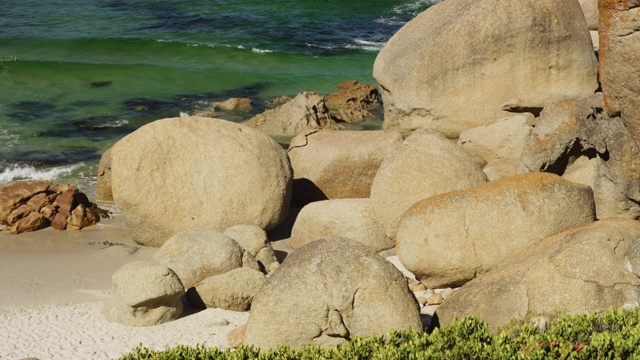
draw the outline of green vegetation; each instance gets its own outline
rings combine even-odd
[[[473,317],[457,320],[453,324],[437,329],[430,334],[423,332],[392,332],[386,336],[377,336],[357,338],[333,348],[308,347],[297,349],[281,346],[274,350],[262,351],[254,347],[244,346],[234,350],[222,350],[214,348],[180,346],[159,352],[140,347],[119,359],[124,360],[153,359],[227,359],[231,360],[248,359],[277,360],[290,359],[478,359],[640,359],[640,307],[632,310],[612,309],[600,314],[560,315],[549,321],[546,330],[542,331],[529,320],[523,321],[507,328],[495,336],[491,333],[487,324]]]

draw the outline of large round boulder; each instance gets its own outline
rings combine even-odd
[[[476,162],[460,147],[440,134],[423,129],[413,133],[398,147],[384,159],[373,181],[371,192],[371,207],[372,217],[382,225],[387,236],[394,239],[399,221],[406,210],[414,203],[428,197],[449,191],[465,189],[486,182],[486,177],[480,165]]]
[[[282,345],[297,347],[308,345],[330,346],[344,342],[352,337],[387,333],[392,330],[422,329],[417,302],[409,290],[406,280],[395,266],[379,256],[369,247],[353,240],[333,238],[315,241],[292,253],[272,275],[254,297],[243,343],[270,349]]]
[[[597,62],[585,19],[578,1],[554,0],[520,0],[517,5],[501,0],[458,0],[439,2],[403,26],[386,44],[375,61],[373,73],[380,85],[385,111],[385,128],[413,129],[424,127],[435,130],[451,138],[456,138],[461,131],[492,123],[514,112],[536,111],[548,104],[562,99],[590,95],[597,89]]]
[[[404,215],[398,228],[396,243],[397,254],[402,264],[427,286],[436,288],[462,285],[478,275],[486,272],[537,240],[568,229],[595,221],[595,210],[593,194],[590,187],[567,181],[555,174],[545,173],[526,173],[520,176],[501,179],[465,190],[450,192],[425,199],[413,205]]]
[[[144,126],[120,140],[111,148],[111,179],[113,196],[124,217],[133,239],[142,245],[159,246],[175,233],[191,229],[214,229],[222,231],[236,224],[251,224],[266,229],[273,228],[286,217],[290,201],[292,181],[292,171],[285,151],[274,140],[259,132],[239,124],[217,119],[194,117],[183,117],[159,120]]]

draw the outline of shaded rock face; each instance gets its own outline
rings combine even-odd
[[[373,116],[369,110],[375,109],[382,105],[379,100],[379,94],[377,88],[370,84],[360,84],[355,80],[349,80],[338,85],[339,89],[338,92],[330,94],[326,96],[326,104],[329,109],[335,110],[339,113],[342,120],[348,123],[357,123]]]
[[[292,229],[290,247],[297,249],[313,241],[324,238],[331,238],[335,237],[352,239],[369,246],[377,252],[393,248],[394,242],[386,236],[382,228],[372,217],[370,211],[370,199],[338,199],[315,202],[307,205],[300,212]]]
[[[521,319],[530,314],[552,314],[559,311],[572,313],[603,311],[611,307],[637,306],[640,300],[640,223],[629,219],[610,218],[557,234],[536,242],[498,267],[466,284],[444,302],[437,312],[440,324],[448,324],[456,317],[476,316],[485,321],[495,330],[507,325],[512,321]]]
[[[549,106],[542,112],[538,123],[526,144],[523,152],[522,161],[530,171],[544,171],[556,173],[569,180],[589,186],[593,189],[597,216],[600,220],[609,217],[621,217],[640,218],[640,150],[619,118],[608,118],[603,115],[602,95],[595,95],[588,98],[572,101],[562,101]]]
[[[113,195],[111,185],[111,154],[109,149],[102,154],[98,167],[97,181],[96,190],[96,200],[101,201],[113,201]]]
[[[604,98],[605,111],[611,117],[619,115],[635,141],[640,144],[640,75],[638,71],[640,67],[640,44],[638,40],[640,25],[640,2],[636,0],[599,0],[599,33],[600,39],[599,54],[600,66],[599,70]]]
[[[384,158],[402,143],[402,135],[396,131],[312,131],[302,133],[292,139],[288,151],[294,175],[294,182],[292,203],[296,205],[305,205],[310,202],[329,199],[348,198],[369,198],[373,180]]]
[[[324,97],[312,92],[305,92],[274,109],[268,110],[258,115],[243,123],[245,125],[249,127],[254,128],[270,136],[295,136],[304,131],[308,130],[331,129],[339,129],[340,127],[330,113],[326,105]]]
[[[578,1],[552,0],[530,0],[519,2],[517,6],[507,6],[502,0],[456,0],[435,4],[409,22],[389,40],[376,59],[373,72],[380,85],[385,111],[384,127],[408,130],[419,128],[429,128],[455,139],[464,130],[492,123],[514,112],[536,111],[550,103],[563,99],[591,95],[597,88],[597,64],[586,22]]]
[[[343,342],[353,337],[387,333],[391,330],[421,329],[418,305],[401,273],[389,262],[380,257],[370,248],[353,240],[341,239],[323,239],[309,244],[292,253],[277,271],[273,273],[254,297],[243,344],[255,345],[264,348],[272,348],[282,345],[297,347],[308,345],[332,346]]]
[[[174,272],[170,269],[164,266],[136,260],[123,266],[112,275],[113,286],[109,297],[105,303],[102,312],[108,321],[130,326],[152,326],[176,319],[182,314],[183,306],[181,298],[185,291],[184,287]]]
[[[152,261],[172,269],[187,289],[214,275],[222,274],[237,268],[242,267],[244,250],[237,242],[222,233],[212,230],[193,230],[176,234],[164,243],[154,255]]]
[[[217,119],[193,117],[182,117],[155,121],[140,128],[119,141],[111,148],[113,196],[122,213],[133,240],[144,245],[159,246],[176,233],[190,229],[208,229],[223,230],[236,224],[250,224],[265,229],[271,229],[285,219],[289,209],[292,183],[291,167],[285,151],[273,140],[262,133],[239,124]]]
[[[108,217],[107,212],[98,208],[96,204],[91,203],[85,194],[79,191],[77,187],[70,185],[55,185],[49,181],[33,181],[29,182],[18,182],[0,188],[0,225],[5,225],[7,230],[14,234],[39,230],[51,226],[62,231],[68,228],[79,230],[85,227],[98,223],[101,217]]]
[[[394,240],[399,221],[406,210],[416,202],[425,198],[450,191],[465,189],[486,182],[486,177],[479,165],[471,159],[469,155],[454,143],[443,136],[425,129],[421,129],[413,133],[398,147],[384,159],[374,179],[371,190],[371,209],[374,219],[382,225],[387,236]]]
[[[277,259],[271,243],[268,239],[266,233],[263,229],[250,225],[236,225],[225,230],[223,234],[233,239],[248,253],[256,260],[261,270],[266,273],[269,273],[276,269],[280,264]]]
[[[570,182],[554,174],[542,173],[527,173],[520,176],[502,179],[461,191],[454,191],[425,199],[413,205],[403,216],[397,231],[396,246],[399,261],[426,286],[436,288],[459,286],[488,271],[535,241],[561,231],[589,223],[596,220],[592,190],[588,187]]]

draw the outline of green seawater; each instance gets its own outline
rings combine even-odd
[[[377,52],[399,27],[431,5],[433,1],[328,1],[238,1],[2,0],[0,7],[0,184],[20,179],[47,178],[82,180],[87,183],[94,181],[97,162],[102,152],[126,134],[151,121],[210,107],[211,102],[234,96],[253,97],[259,105],[276,96],[312,91],[324,94],[336,91],[338,82],[353,79],[366,83],[375,83],[371,73]],[[235,114],[231,119],[240,120],[253,114]]]

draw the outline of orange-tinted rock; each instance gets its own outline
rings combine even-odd
[[[6,224],[6,220],[10,213],[14,210],[21,204],[26,202],[33,196],[39,193],[45,192],[52,185],[52,181],[32,181],[30,182],[19,182],[13,183],[4,187],[0,188],[0,224]]]
[[[640,40],[640,0],[599,0],[599,34],[600,38],[599,53],[600,66],[599,70],[603,93],[606,113],[610,116],[620,115],[627,128],[636,142],[640,142]]]
[[[49,226],[49,221],[44,215],[37,212],[30,212],[26,217],[22,218],[14,223],[11,228],[11,233],[15,234],[34,231],[39,230],[45,228]]]

